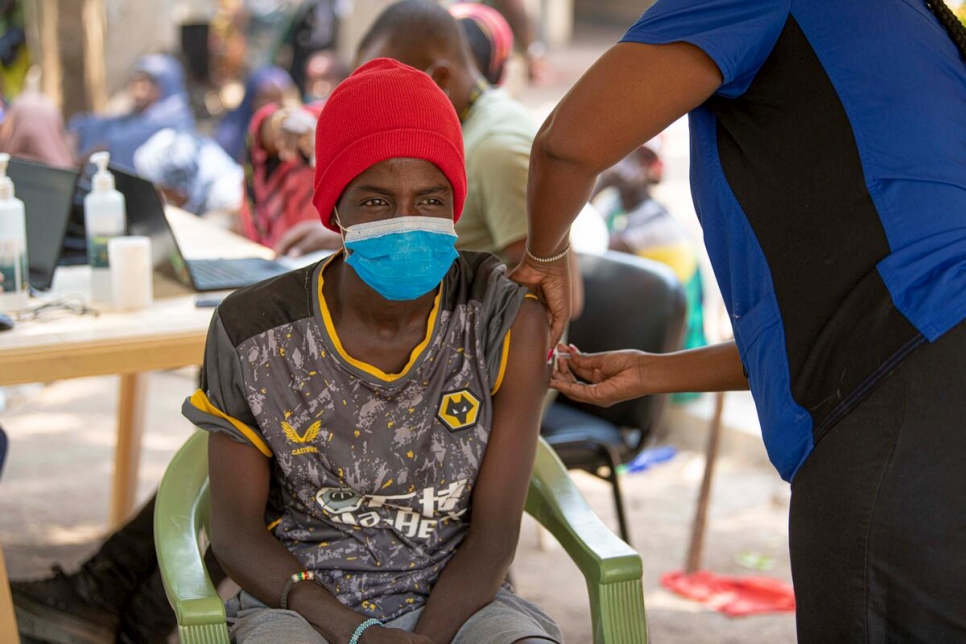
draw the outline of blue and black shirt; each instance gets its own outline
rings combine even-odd
[[[623,41],[656,44],[685,41],[700,48],[717,63],[724,81],[714,96],[690,114],[693,198],[758,409],[770,458],[785,479],[790,480],[825,432],[923,341],[933,341],[966,318],[966,65],[952,41],[922,0],[658,0],[626,34]]]

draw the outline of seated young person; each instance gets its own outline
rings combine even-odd
[[[549,337],[544,309],[506,276],[500,262],[489,254],[456,251],[454,225],[464,206],[466,180],[460,125],[454,108],[428,75],[389,59],[377,59],[361,67],[335,90],[322,111],[317,128],[314,203],[326,227],[343,233],[344,249],[326,261],[233,293],[216,310],[207,344],[202,386],[184,405],[184,414],[210,433],[211,537],[215,556],[243,590],[227,606],[232,638],[239,644],[270,642],[381,644],[562,642],[558,627],[539,608],[514,595],[503,583],[515,549],[535,451],[542,400],[548,377],[544,351]]]

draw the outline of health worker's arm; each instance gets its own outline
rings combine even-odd
[[[557,359],[550,385],[572,399],[605,407],[627,400],[647,395],[663,393],[748,390],[748,384],[736,344],[732,341],[699,348],[664,354],[657,354],[628,350],[589,354],[583,354],[571,347],[559,347],[567,356]]]
[[[711,96],[722,83],[722,75],[714,61],[696,46],[681,42],[662,45],[620,43],[608,50],[565,96],[541,127],[532,148],[527,196],[530,250],[539,257],[551,257],[562,251],[568,243],[569,227],[591,195],[597,175],[614,164]],[[565,259],[543,265],[526,257],[510,276],[539,294],[546,304],[552,317],[551,341],[556,344],[570,315],[570,278]]]

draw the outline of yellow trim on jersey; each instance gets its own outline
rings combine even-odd
[[[282,518],[279,518],[274,521],[268,525],[266,526],[266,530],[270,532],[274,530],[282,521]]]
[[[333,322],[323,295],[324,271],[328,264],[327,262],[319,272],[318,287],[318,297],[321,316],[327,332],[340,356],[349,364],[366,373],[386,382],[392,382],[406,376],[424,350],[429,346],[441,302],[442,286],[439,286],[434,301],[433,307],[428,318],[425,338],[413,349],[408,362],[400,373],[388,374],[376,367],[360,360],[355,359],[345,351],[338,336]]]
[[[508,330],[505,337],[501,354],[501,361],[496,382],[491,392],[491,396],[496,394],[502,385],[508,360],[511,338],[511,330]]]
[[[228,415],[213,405],[204,392],[200,388],[190,397],[189,402],[198,410],[222,419],[227,421],[240,432],[265,456],[270,458],[274,455],[271,450],[261,437],[250,427],[246,424]]]

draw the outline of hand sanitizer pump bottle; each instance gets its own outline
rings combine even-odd
[[[94,302],[112,302],[111,280],[108,256],[108,243],[111,238],[125,234],[126,223],[125,200],[123,195],[115,189],[114,176],[107,170],[111,155],[107,152],[98,152],[90,156],[90,161],[99,167],[93,178],[93,189],[84,199],[85,223],[89,261],[91,268],[91,297]]]
[[[7,174],[7,169],[10,158],[9,154],[0,153],[0,311],[15,311],[27,308],[29,292],[29,279],[26,243],[25,209],[23,202],[15,197],[14,184]]]

